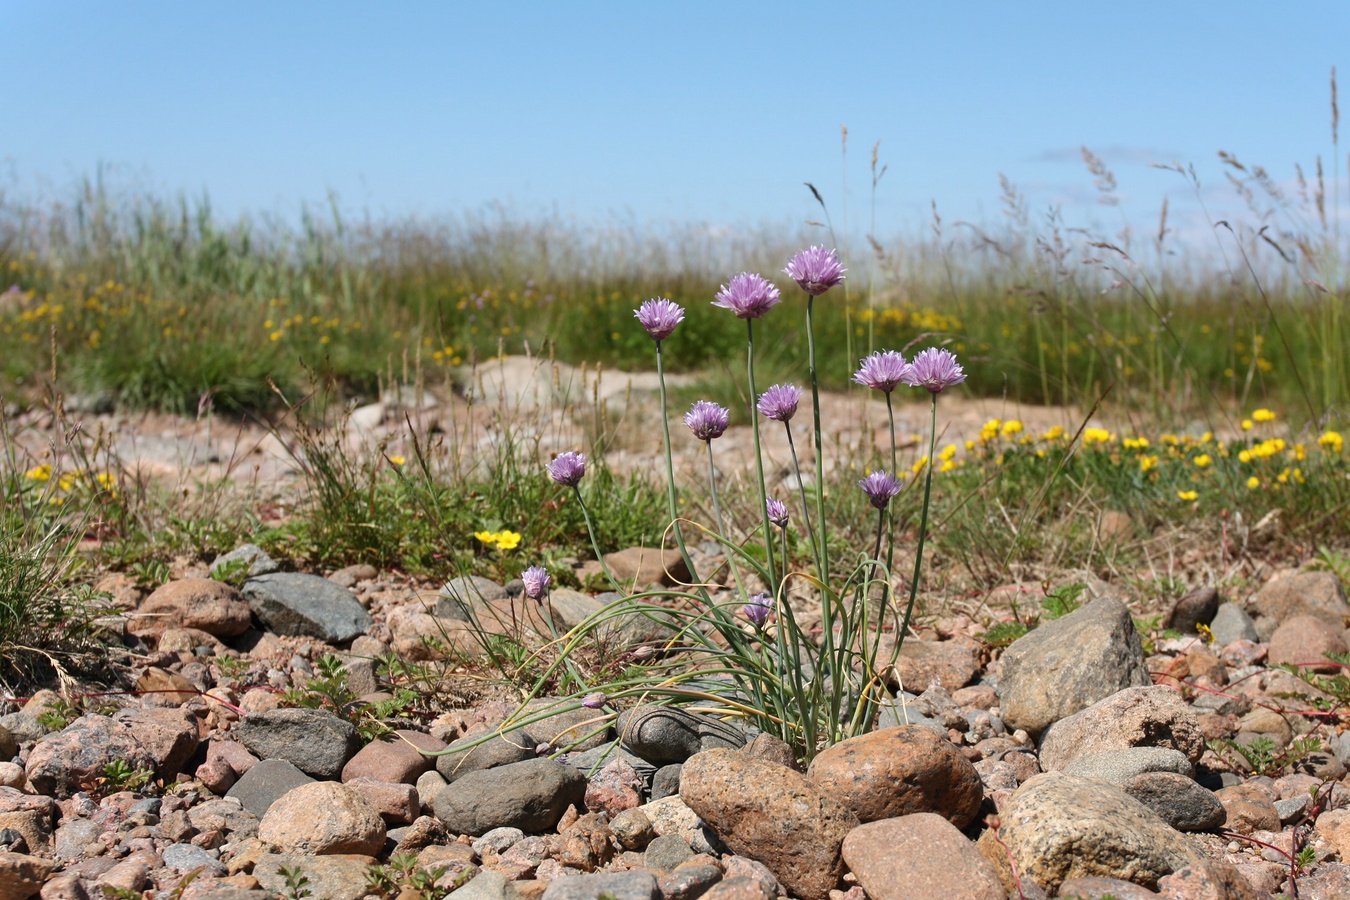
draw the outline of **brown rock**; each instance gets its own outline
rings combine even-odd
[[[39,892],[47,878],[57,867],[56,863],[25,854],[0,852],[0,900],[26,900]]]
[[[1175,749],[1185,754],[1194,765],[1205,751],[1204,739],[1196,715],[1174,689],[1164,686],[1127,688],[1075,714],[1057,722],[1044,734],[1040,746],[1040,766],[1049,772],[1062,769],[1075,759],[1089,754],[1132,747],[1147,746]]]
[[[932,812],[944,816],[958,828],[964,828],[978,814],[984,790],[976,768],[949,742],[923,726],[897,726],[850,738],[817,754],[807,774],[824,794],[846,805],[863,823],[921,812]]]
[[[1060,887],[1059,897],[1068,900],[1103,900],[1103,898],[1114,898],[1114,900],[1147,900],[1158,897],[1157,893],[1129,882],[1113,878],[1097,877],[1083,877],[1066,880]]]
[[[197,629],[218,637],[238,636],[249,629],[252,613],[243,595],[229,585],[209,579],[195,578],[169,582],[154,591],[141,605],[128,627],[130,633],[144,637],[156,638],[171,626]]]
[[[142,700],[146,705],[161,706],[177,706],[199,695],[199,691],[193,684],[181,675],[156,667],[150,667],[137,679],[136,690],[142,694]]]
[[[362,776],[345,782],[350,787],[366,799],[386,823],[393,826],[410,824],[417,819],[420,809],[419,795],[415,787],[409,784],[384,782],[376,779]]]
[[[726,878],[701,895],[701,900],[775,900],[776,894],[757,879],[745,876],[740,876],[732,878]]]
[[[1243,834],[1250,834],[1258,830],[1279,832],[1281,828],[1280,818],[1274,803],[1274,798],[1263,786],[1251,783],[1223,787],[1215,793],[1228,815],[1224,827],[1228,830]]]
[[[588,782],[585,793],[585,807],[592,812],[603,812],[612,818],[625,810],[634,809],[642,803],[643,780],[632,765],[622,758],[617,758],[600,769]]]
[[[643,587],[653,583],[669,587],[688,583],[692,580],[679,549],[663,550],[644,547],[631,547],[604,555],[604,559],[611,573],[622,584]]]
[[[386,827],[374,807],[354,789],[335,782],[312,782],[290,790],[268,808],[259,825],[258,836],[260,840],[277,848],[283,853],[378,855],[384,844]]]
[[[1301,615],[1288,618],[1280,624],[1270,639],[1268,653],[1268,665],[1290,664],[1311,669],[1316,672],[1335,673],[1340,671],[1339,665],[1327,659],[1330,654],[1346,654],[1347,648],[1341,627],[1316,616]]]
[[[780,738],[767,732],[761,732],[742,748],[742,751],[752,756],[792,768],[797,771],[803,770],[792,748]]]
[[[1322,619],[1340,629],[1350,625],[1350,607],[1338,575],[1327,571],[1313,571],[1287,575],[1267,583],[1252,599],[1250,610],[1262,640],[1269,640],[1280,623],[1296,616],[1309,615]]]
[[[1233,865],[1220,860],[1207,859],[1185,867],[1159,880],[1160,895],[1170,900],[1270,900],[1270,895],[1253,887]]]
[[[959,641],[926,641],[910,638],[903,642],[896,664],[896,672],[904,689],[917,694],[927,690],[935,681],[948,691],[954,691],[967,685],[979,672],[979,661],[972,647]],[[882,639],[882,658],[888,659],[893,643],[888,639]]]
[[[198,722],[189,710],[178,708],[152,708],[138,710],[130,709],[118,711],[113,717],[115,721],[129,725],[136,738],[154,760],[156,775],[170,782],[196,751],[199,743]]]
[[[91,900],[91,894],[100,893],[91,890],[84,879],[71,872],[66,872],[55,877],[45,883],[41,888],[40,895],[43,900]]]
[[[81,782],[102,775],[105,766],[117,761],[133,769],[154,769],[157,762],[136,737],[130,725],[103,716],[87,715],[77,719],[60,732],[39,741],[31,751],[26,766],[27,775],[33,787],[42,793],[62,798],[79,787]]]
[[[824,898],[844,874],[840,848],[845,837],[859,822],[845,805],[823,793],[810,779],[788,768],[725,748],[696,753],[683,764],[680,797],[733,851],[764,863],[788,890],[808,900]]]
[[[1164,619],[1164,627],[1180,632],[1184,636],[1192,636],[1196,634],[1198,625],[1212,622],[1222,601],[1218,591],[1212,586],[1206,586],[1191,591],[1180,598],[1170,607]]]
[[[52,817],[36,810],[31,809],[6,812],[0,812],[0,830],[8,828],[13,829],[23,836],[29,853],[44,856],[49,852],[52,829]]]
[[[1006,893],[993,866],[958,829],[942,816],[931,813],[919,813],[869,822],[850,832],[843,844],[842,851],[845,861],[871,900],[928,900],[937,896],[950,900],[1004,900]]]
[[[446,749],[445,743],[425,733],[409,730],[397,730],[392,735],[364,746],[342,768],[341,779],[344,783],[359,778],[370,778],[392,783],[415,784],[419,776],[435,767],[435,758],[422,755]]]

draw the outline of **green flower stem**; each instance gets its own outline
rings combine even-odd
[[[784,424],[790,449],[801,502],[808,540],[810,541],[818,572],[823,570],[823,565],[820,550],[816,543],[815,533],[810,516],[810,512],[801,475],[801,471],[789,422],[785,421]],[[784,571],[786,575],[788,564],[785,557],[784,564]]]
[[[814,422],[814,429],[817,505],[817,513],[821,570],[820,575],[822,583],[829,584],[829,562],[827,548],[827,529],[825,517],[824,500],[825,484],[823,474],[823,442],[818,384],[818,374],[812,317],[813,311],[814,295],[808,295],[806,318],[809,364]]]
[[[759,491],[759,510],[763,525],[768,577],[768,583],[771,589],[776,583],[772,551],[772,534],[767,512],[767,496],[761,448],[759,420],[755,406],[757,395],[754,376],[753,329],[753,319],[746,318],[748,340],[747,365],[749,388],[749,412],[752,422],[756,466]]]
[[[933,473],[933,459],[936,437],[936,417],[937,393],[933,393],[931,403],[930,442],[924,494],[916,552],[915,566],[907,606],[900,630],[895,639],[895,653],[898,654],[908,629],[916,599],[922,563],[922,556],[925,542]]]
[[[716,474],[711,446],[712,441],[704,441],[707,449],[708,466],[711,496],[715,517],[721,537],[730,544],[731,540],[727,534],[721,510],[716,484]],[[746,596],[739,572],[739,568],[736,564],[734,553],[727,553],[727,562],[737,586],[737,594],[744,600]]]
[[[595,531],[590,515],[578,486],[573,486],[579,504],[582,510],[594,552],[606,576],[616,591],[623,593],[624,589],[613,575],[605,561],[599,549]]]
[[[891,475],[898,477],[898,463],[894,416],[891,391],[885,393],[887,406],[890,434],[891,462]],[[891,510],[891,526],[888,532],[886,567],[887,579],[886,590],[882,598],[883,607],[890,592],[894,560],[894,546],[895,542],[894,525],[894,511]]]
[[[677,545],[690,575],[691,581],[698,585],[699,579],[684,540],[680,520],[673,468],[673,454],[669,428],[667,405],[667,394],[663,368],[662,341],[656,341],[657,370],[660,392],[661,416],[664,437],[669,511]]]

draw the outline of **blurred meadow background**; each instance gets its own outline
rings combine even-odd
[[[947,346],[967,366],[964,399],[998,401],[1006,411],[929,460],[909,442],[900,468],[911,476],[937,465],[929,591],[959,600],[1070,568],[1148,582],[1156,600],[1199,584],[1257,579],[1273,565],[1314,560],[1349,575],[1350,476],[1341,435],[1350,406],[1350,178],[1336,66],[1350,13],[1330,2],[1302,21],[1265,22],[1255,2],[1177,11],[1148,2],[1119,13],[1051,3],[1033,13],[980,3],[977,14],[848,3],[825,14],[808,4],[639,12],[614,4],[569,11],[527,3],[485,11],[426,3],[381,13],[356,4],[221,11],[150,3],[119,14],[86,2],[0,5],[0,23],[14,36],[0,192],[0,395],[4,410],[0,591],[31,601],[38,585],[91,582],[91,571],[122,570],[148,586],[250,539],[298,565],[327,568],[365,561],[435,578],[465,569],[507,580],[533,561],[583,564],[591,549],[579,512],[553,496],[542,469],[549,448],[504,421],[485,469],[469,467],[432,434],[402,445],[335,443],[322,430],[407,384],[449,400],[488,362],[514,356],[636,374],[653,369],[652,342],[632,318],[639,302],[663,295],[685,306],[688,318],[663,348],[669,372],[685,375],[671,409],[711,395],[745,425],[744,330],[709,301],[734,273],[756,270],[780,284],[785,301],[758,326],[759,385],[806,378],[805,299],[781,270],[808,243],[837,248],[849,278],[815,307],[823,389],[863,401],[867,390],[849,383],[859,358],[875,350]],[[300,477],[297,496],[230,491],[192,471],[151,479],[114,453],[116,431],[152,414],[284,433]],[[619,443],[602,411],[570,410],[601,473],[590,483],[602,551],[662,540],[661,490],[640,469],[608,470],[604,450]],[[861,441],[826,484],[841,546],[866,540],[866,504],[851,483],[886,454]],[[753,543],[758,502],[749,482],[732,480],[724,497],[734,529]],[[916,522],[915,490],[895,502],[901,535]],[[706,485],[685,489],[691,515],[709,515]],[[475,533],[520,534],[495,550]]]

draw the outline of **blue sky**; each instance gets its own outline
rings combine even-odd
[[[915,2],[807,4],[778,2],[632,3],[64,2],[60,0],[0,0],[0,31],[5,37],[0,185],[15,194],[59,196],[103,163],[118,183],[163,193],[208,191],[217,210],[294,216],[303,202],[321,203],[331,189],[347,210],[381,216],[454,214],[499,202],[520,216],[555,213],[582,221],[622,218],[640,222],[793,223],[818,214],[802,183],[813,181],[843,218],[840,125],[848,125],[848,218],[862,230],[870,202],[869,156],[876,140],[888,169],[877,195],[878,234],[888,236],[920,231],[935,199],[946,220],[998,221],[1000,172],[1024,191],[1034,216],[1059,203],[1070,221],[1153,229],[1165,193],[1179,222],[1192,215],[1193,195],[1180,177],[1148,168],[1150,162],[1194,163],[1216,209],[1232,203],[1215,151],[1226,148],[1285,182],[1320,153],[1332,174],[1328,75],[1338,65],[1350,111],[1350,2],[1312,0],[1288,7],[1266,2]],[[1099,206],[1077,149],[1092,147],[1114,170],[1124,202],[1118,210]]]

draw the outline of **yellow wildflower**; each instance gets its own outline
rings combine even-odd
[[[1053,426],[1041,435],[1042,440],[1051,441],[1062,438],[1066,432],[1062,426]]]
[[[1178,491],[1177,494],[1178,498],[1184,501],[1193,501],[1198,499],[1198,492],[1193,490],[1185,490],[1183,491]]]
[[[481,542],[485,544],[495,544],[498,540],[500,536],[498,533],[489,531],[474,532],[474,537]]]
[[[1269,409],[1262,408],[1253,411],[1251,418],[1256,422],[1261,423],[1273,421],[1277,415]]]
[[[987,421],[981,428],[980,437],[981,441],[988,441],[994,439],[998,435],[1002,422],[995,418]]]
[[[1243,419],[1240,424],[1241,430],[1250,430],[1253,428],[1254,424],[1251,419]]]
[[[1336,453],[1342,452],[1344,442],[1341,434],[1335,431],[1328,430],[1319,437],[1317,442],[1325,450]]]
[[[503,530],[497,537],[497,548],[500,552],[514,549],[519,546],[522,536],[518,533],[507,530]]]
[[[405,456],[397,455],[388,456],[389,461],[396,466],[403,466],[406,462]]]
[[[1245,449],[1238,452],[1238,460],[1243,463],[1249,463],[1252,458],[1252,453],[1248,450]]]
[[[1194,457],[1192,461],[1196,467],[1203,468],[1211,465],[1213,461],[1211,456],[1208,454],[1201,454],[1195,457]]]
[[[31,480],[40,481],[44,482],[49,480],[52,474],[52,466],[49,464],[42,464],[29,470],[25,473],[25,477]]]
[[[1250,476],[1247,480],[1246,484],[1249,489],[1254,490],[1260,487],[1261,482],[1259,478],[1255,476]]]
[[[1113,439],[1114,435],[1106,429],[1093,427],[1085,429],[1083,433],[1083,443],[1085,446],[1097,443],[1105,444]]]
[[[1005,438],[1010,437],[1023,431],[1024,426],[1020,421],[1015,419],[1004,422],[1001,429],[1001,433]]]
[[[1150,446],[1149,440],[1145,437],[1137,437],[1135,438],[1127,438],[1123,440],[1123,446],[1127,449],[1144,449]]]
[[[955,444],[947,444],[938,454],[938,459],[945,461],[952,460],[958,450]]]
[[[954,461],[949,459],[943,461],[939,468],[939,473],[946,473],[955,470],[958,464]]]
[[[1139,463],[1141,472],[1146,472],[1156,468],[1158,464],[1158,455],[1139,455]]]

